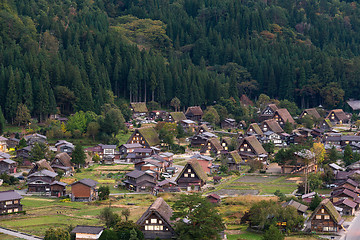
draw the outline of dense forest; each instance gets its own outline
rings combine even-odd
[[[273,98],[287,99],[296,103],[300,107],[310,107],[322,104],[328,107],[342,106],[344,99],[357,98],[360,93],[358,77],[360,69],[360,7],[357,2],[333,0],[184,0],[66,0],[62,1],[48,0],[0,0],[0,106],[9,122],[14,120],[18,105],[24,104],[34,116],[43,119],[59,107],[62,113],[68,114],[78,110],[100,112],[103,105],[112,101],[115,97],[129,101],[155,101],[166,107],[172,98],[178,96],[183,107],[194,105],[210,105],[222,98],[227,99],[231,97],[237,101],[242,93],[254,99],[262,92]]]

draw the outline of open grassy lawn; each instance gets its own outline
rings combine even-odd
[[[246,240],[262,240],[262,235],[260,234],[248,232],[244,233],[231,235],[227,235],[227,239],[232,240],[239,240],[237,239]]]
[[[70,225],[102,225],[101,221],[97,218],[102,209],[111,205],[115,212],[121,215],[121,211],[125,208],[130,208],[130,220],[136,221],[146,210],[154,200],[156,198],[151,195],[129,195],[127,196],[111,197],[111,204],[109,200],[100,202],[92,203],[68,202],[62,202],[58,199],[54,199],[35,197],[26,197],[22,200],[23,208],[26,212],[26,215],[15,216],[10,219],[1,219],[0,224],[1,226],[39,236],[43,236],[46,230],[50,227],[66,227]],[[128,203],[135,204],[133,205],[128,205]],[[6,238],[1,238],[1,234],[0,239],[8,239]]]
[[[120,179],[128,172],[133,170],[134,166],[132,164],[104,165],[100,165],[96,164],[86,169],[83,169],[79,172],[75,173],[74,176],[61,178],[63,179],[60,180],[69,184],[82,179],[87,178],[95,180],[101,185],[109,186],[111,193],[115,193],[128,192],[117,188],[115,186]],[[68,187],[69,192],[71,187]]]

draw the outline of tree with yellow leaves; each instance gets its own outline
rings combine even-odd
[[[326,152],[324,145],[321,143],[314,143],[312,149],[311,147],[311,151],[315,154],[315,159],[318,165],[320,165],[324,160]]]

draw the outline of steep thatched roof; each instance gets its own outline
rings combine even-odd
[[[294,124],[295,122],[291,115],[290,114],[287,109],[283,108],[281,109],[276,110],[276,111],[275,115],[277,113],[283,120],[285,124],[288,120],[288,122]]]
[[[309,108],[311,109],[307,109],[303,110],[303,111],[300,116],[300,118],[304,117],[305,115],[309,115],[315,118],[316,119],[320,119],[321,117],[317,110],[315,109],[317,108]]]
[[[180,121],[185,120],[187,119],[184,113],[182,112],[171,112],[170,115],[175,122],[182,122]]]
[[[185,115],[188,115],[190,113],[195,116],[202,116],[203,114],[203,112],[201,108],[199,107],[201,106],[191,106],[193,107],[188,107],[187,111],[186,111]]]
[[[220,143],[219,139],[215,138],[212,138],[208,140],[214,148],[218,151],[224,150],[223,149],[223,148]]]
[[[328,199],[324,199],[313,212],[309,219],[310,220],[312,220],[319,211],[322,207],[323,208],[327,211],[330,216],[332,220],[338,224],[342,224],[344,220],[341,217],[339,213],[335,208],[331,201]]]
[[[238,164],[242,162],[242,159],[238,152],[239,151],[234,150],[236,151],[233,151],[229,152],[229,154],[232,158],[236,164]]]
[[[267,119],[269,120],[265,120],[262,124],[263,129],[264,128],[264,124],[266,124],[268,126],[268,130],[266,131],[270,131],[269,130],[275,133],[280,133],[284,132],[280,125],[273,119]]]
[[[266,150],[265,150],[261,144],[257,139],[255,136],[248,136],[243,139],[239,146],[241,146],[244,141],[245,141],[249,144],[251,148],[253,148],[256,154],[259,155],[263,154],[267,154]]]
[[[64,165],[62,166],[68,167],[72,167],[71,158],[66,152],[62,152],[64,153],[60,153],[55,156],[55,158],[51,164],[51,166],[56,159],[57,159]]]
[[[250,123],[248,130],[246,132],[248,133],[251,127],[253,129],[255,133],[262,136],[263,134],[263,132],[260,127],[257,123],[252,123],[251,125]]]
[[[145,102],[134,102],[130,103],[130,105],[131,107],[135,113],[147,113],[148,111],[147,107]]]
[[[229,145],[231,144],[231,137],[223,137],[221,143],[225,142],[228,146]]]
[[[342,109],[333,109],[335,110],[331,110],[326,118],[328,119],[332,119],[330,118],[333,113],[338,119],[342,121],[346,120],[350,119],[349,118]]]
[[[177,178],[176,181],[177,182],[179,178],[183,175],[184,172],[187,168],[189,164],[193,169],[197,175],[202,181],[206,182],[207,180],[207,176],[203,169],[197,160],[198,159],[192,159],[188,161]]]
[[[147,143],[151,146],[155,146],[159,144],[160,144],[160,140],[158,134],[154,128],[152,127],[148,127],[144,128],[140,128],[136,130],[145,138],[145,139]]]
[[[43,169],[53,172],[55,172],[46,159],[43,159],[38,161],[34,163],[32,164],[34,164],[33,168],[29,171],[29,175],[34,173],[38,171],[45,170]]]

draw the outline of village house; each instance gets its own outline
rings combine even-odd
[[[120,158],[124,158],[130,153],[134,152],[135,149],[140,148],[144,148],[143,145],[142,145],[138,143],[133,143],[135,144],[122,144],[119,148],[119,150]]]
[[[345,113],[342,109],[333,109],[335,110],[331,110],[327,116],[326,119],[330,119],[329,120],[333,125],[340,124],[349,124],[350,122],[351,117]]]
[[[250,160],[254,160],[259,161],[263,164],[264,168],[267,164],[267,153],[255,136],[249,136],[242,139],[237,149],[242,159],[246,160],[244,161]]]
[[[296,123],[290,114],[287,109],[283,108],[284,109],[277,109],[273,117],[278,124],[279,124],[283,129],[286,123],[287,122],[288,122],[293,125]]]
[[[0,174],[6,173],[8,174],[12,174],[16,173],[17,166],[17,162],[14,161],[10,159],[3,159],[1,160],[0,161]]]
[[[75,148],[75,146],[71,143],[65,140],[60,140],[55,143],[55,146],[58,152],[62,153],[66,153],[70,155],[71,155]]]
[[[7,147],[7,143],[8,139],[2,136],[0,136],[0,152],[6,152],[8,151]]]
[[[333,124],[329,119],[324,119],[320,124],[320,129],[324,131],[330,131],[332,130],[334,125]]]
[[[243,164],[246,162],[242,160],[242,159],[238,152],[239,151],[235,151],[237,150],[233,151],[222,154],[222,158],[223,158],[227,165],[229,170],[232,171],[239,171],[241,167],[241,164]]]
[[[202,124],[198,127],[197,127],[196,131],[196,135],[197,135],[207,132],[211,132],[211,131],[208,126],[209,125],[203,124]]]
[[[143,232],[145,239],[171,239],[175,237],[175,231],[173,227],[173,222],[171,218],[173,212],[171,208],[163,199],[164,198],[158,197],[154,202],[145,212],[139,219],[136,223],[140,226],[140,230]]]
[[[145,102],[134,102],[130,103],[130,109],[131,109],[133,113],[133,117],[134,119],[138,117],[144,116],[148,114],[148,110]]]
[[[210,194],[207,196],[207,200],[214,204],[219,204],[221,201],[221,197],[219,195],[212,193],[214,194]]]
[[[71,161],[71,157],[65,152],[63,152],[58,154],[57,154],[53,160],[50,164],[51,168],[55,170],[53,171],[59,171],[59,170],[63,171],[66,176],[74,171],[74,169],[73,165]]]
[[[317,119],[321,119],[321,117],[317,110],[315,109],[317,108],[309,108],[311,109],[306,109],[302,111],[302,112],[299,116],[300,119],[306,116],[309,116],[316,120]]]
[[[43,160],[40,160],[34,163],[32,163],[33,165],[32,169],[27,173],[30,175],[41,170],[45,169],[52,172],[55,172],[53,168],[50,165],[46,159],[41,159]]]
[[[330,198],[333,203],[336,202],[337,202],[343,199],[348,199],[354,202],[360,202],[360,198],[359,198],[358,194],[348,189],[342,188],[344,189],[338,189],[334,191],[331,192],[331,194]]]
[[[13,137],[9,137],[11,138],[8,138],[7,143],[7,148],[9,149],[13,148],[14,150],[18,145],[20,141],[19,139]]]
[[[308,210],[308,206],[305,205],[293,200],[292,198],[291,200],[282,204],[282,207],[286,207],[290,206],[295,208],[297,210],[298,214],[304,216],[306,215],[306,211]]]
[[[82,179],[70,185],[71,187],[71,201],[84,202],[89,202],[97,200],[98,196],[97,187],[98,182],[95,181],[91,179]]]
[[[231,138],[229,137],[223,137],[221,140],[221,145],[225,151],[229,151],[229,147],[231,146]]]
[[[22,196],[13,190],[9,190],[11,191],[0,191],[0,215],[4,214],[8,214],[15,213],[23,211],[21,202]]]
[[[310,203],[317,193],[315,192],[309,192],[311,193],[304,194],[300,197],[302,197],[302,201],[308,203]]]
[[[35,134],[28,135],[23,138],[26,140],[28,146],[31,145],[31,146],[35,144],[36,143],[48,144],[47,143],[47,137],[43,135],[37,133],[33,133]]]
[[[86,239],[96,240],[100,238],[103,232],[104,228],[105,227],[97,226],[90,226],[78,225],[71,231],[71,235],[75,235],[75,240],[88,240]]]
[[[182,120],[180,123],[185,132],[190,133],[194,133],[196,130],[196,122],[192,121],[194,120],[188,120],[187,118],[186,120]]]
[[[191,143],[191,147],[201,147],[205,145],[207,143],[208,139],[215,138],[217,138],[218,137],[214,134],[210,132],[204,132],[204,133],[190,137],[189,140]]]
[[[237,126],[236,120],[231,118],[228,118],[224,119],[221,123],[221,128],[224,129],[235,129]]]
[[[268,104],[262,111],[259,116],[259,121],[261,122],[265,120],[273,118],[273,117],[275,113],[278,108],[275,104]]]
[[[345,198],[333,203],[334,205],[335,206],[343,209],[342,212],[343,215],[354,215],[355,213],[356,208],[358,205],[357,203],[352,201],[352,200]]]
[[[261,127],[260,127],[263,133],[264,132],[271,131],[275,133],[279,134],[283,132],[284,132],[280,125],[278,123],[275,119],[269,119],[267,120],[266,120],[261,123]]]
[[[219,139],[215,138],[210,138],[212,139],[208,139],[204,146],[203,145],[200,151],[201,154],[209,155],[214,154],[214,155],[218,155],[224,150],[220,143]]]
[[[167,111],[159,110],[154,110],[149,113],[149,119],[152,120],[161,120],[163,121],[167,119],[168,113]]]
[[[160,140],[158,136],[158,134],[154,128],[150,127],[147,127],[143,128],[135,129],[134,133],[131,135],[127,142],[127,144],[133,144],[137,143],[142,145],[147,148],[149,148],[153,146],[156,146],[160,144]]]
[[[335,176],[337,173],[337,172],[342,171],[344,171],[344,168],[341,167],[335,163],[331,163],[327,165],[331,168],[331,169]]]
[[[50,184],[55,181],[55,177],[59,175],[58,174],[54,172],[44,169],[40,170],[28,175],[27,179],[28,191],[29,192],[45,193],[48,194],[50,193]]]
[[[23,163],[23,166],[25,162],[29,161],[31,157],[30,153],[32,149],[32,146],[28,146],[17,150],[16,153],[16,157],[17,159],[21,159]]]
[[[192,159],[187,162],[185,166],[177,177],[176,182],[181,189],[185,189],[187,191],[200,191],[203,186],[206,182],[207,180],[207,176],[206,174],[199,163],[196,159]]]
[[[188,107],[187,111],[185,113],[186,118],[190,120],[196,121],[200,121],[202,119],[203,113],[202,108],[201,110],[200,106],[194,106],[192,107]]]
[[[340,135],[326,136],[325,137],[323,141],[325,145],[327,145],[328,148],[330,148],[333,146],[337,147],[335,148],[340,148],[344,146],[349,145],[360,144],[360,136],[352,135],[342,135],[338,134]]]
[[[257,123],[254,123],[250,124],[246,132],[246,134],[252,136],[254,135],[263,136],[263,132],[260,127]]]
[[[156,185],[156,176],[153,174],[144,171],[134,170],[133,171],[128,173],[125,175],[126,179],[124,182],[126,188],[137,192],[144,191],[153,191]]]
[[[184,113],[182,112],[170,112],[170,115],[169,113],[167,121],[170,122],[174,122],[178,124],[179,123],[183,120],[186,120],[187,119]]]
[[[313,212],[309,219],[309,221],[311,224],[311,231],[318,232],[338,232],[342,229],[342,225],[344,221],[341,217],[339,213],[329,199],[324,199]]]
[[[285,140],[284,142],[282,136],[274,132],[270,131],[266,131],[265,133],[264,131],[263,137],[260,138],[260,140],[262,144],[269,143],[275,143],[273,144],[278,147],[282,147],[287,144],[286,143]]]
[[[143,159],[151,156],[155,154],[155,151],[151,148],[135,148],[134,151],[128,154],[125,159],[126,159],[126,162],[136,162]]]
[[[294,153],[294,155],[292,159],[290,159],[283,163],[278,163],[281,167],[281,173],[296,174],[303,174],[313,172],[317,170],[317,165],[315,161],[315,154],[310,151],[311,150],[304,149],[302,150]]]
[[[12,157],[9,153],[1,152],[0,153],[0,160],[10,159]]]
[[[158,192],[179,192],[181,191],[176,182],[166,179],[162,181],[161,181],[156,184],[155,190]]]
[[[159,156],[168,162],[172,164],[173,160],[173,158],[174,154],[169,152],[162,152],[164,153],[160,153]]]
[[[67,184],[63,182],[57,181],[53,181],[50,185],[50,194],[51,196],[62,197],[66,195],[66,188]]]

